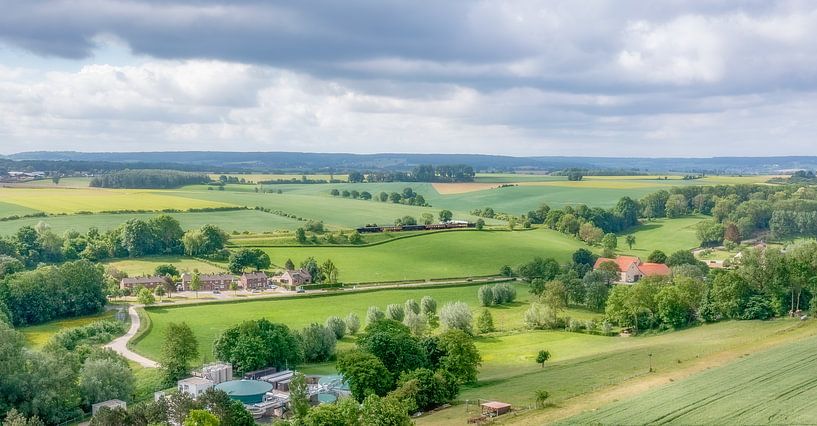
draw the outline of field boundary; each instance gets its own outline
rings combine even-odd
[[[140,326],[136,333],[126,344],[127,348],[135,352],[134,345],[136,344],[149,334],[153,327],[152,322],[144,307],[134,307],[140,320]]]

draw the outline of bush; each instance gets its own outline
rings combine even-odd
[[[345,322],[347,328],[350,335],[355,335],[359,331],[361,323],[359,317],[354,313],[350,313],[346,318]]]
[[[409,299],[405,301],[404,308],[407,315],[409,311],[410,311],[416,314],[420,314],[421,310],[420,304],[414,299]]]
[[[421,303],[421,312],[427,316],[429,316],[436,313],[437,308],[437,304],[435,300],[430,296],[424,296],[421,300],[420,305]]]
[[[380,320],[385,318],[385,315],[382,310],[376,306],[372,306],[368,308],[367,313],[366,320],[367,318],[367,324],[372,324]]]
[[[328,328],[316,323],[313,323],[302,330],[298,335],[305,362],[324,362],[329,360],[334,356],[337,339],[335,333]]]
[[[562,328],[558,326],[562,323],[557,318],[553,310],[545,305],[538,303],[533,303],[529,309],[524,313],[524,322],[527,329],[551,329]]]
[[[494,299],[494,304],[502,304],[511,303],[516,300],[517,294],[516,289],[512,286],[505,283],[496,285],[493,289]]]
[[[404,319],[403,324],[407,326],[415,336],[422,336],[427,328],[427,318],[424,316],[414,312],[413,310],[406,310]]]
[[[146,305],[150,305],[155,303],[155,298],[153,294],[148,288],[143,288],[138,291],[137,297],[137,301],[141,304]]]
[[[442,308],[440,312],[440,322],[448,329],[458,329],[469,334],[473,334],[472,329],[472,314],[467,304],[463,302],[458,301],[456,302],[447,302]]]
[[[395,321],[402,322],[405,316],[405,312],[403,306],[399,304],[389,304],[386,309],[386,318],[390,319]]]
[[[346,332],[346,324],[343,319],[337,316],[332,316],[327,319],[325,324],[328,329],[334,333],[337,340],[341,339],[345,336]]]
[[[480,315],[477,320],[477,331],[480,333],[489,333],[495,331],[492,316],[488,309],[484,309]]]
[[[579,332],[583,330],[584,326],[584,324],[579,320],[573,319],[569,319],[571,320],[567,321],[568,325],[567,327],[567,331],[575,332]]]
[[[494,293],[492,287],[488,285],[483,285],[478,288],[478,298],[480,305],[485,307],[493,305],[495,301]]]

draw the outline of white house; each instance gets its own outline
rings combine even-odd
[[[177,381],[177,383],[179,392],[187,393],[194,398],[196,398],[208,389],[213,388],[214,386],[214,382],[208,379],[199,377],[191,377]]]

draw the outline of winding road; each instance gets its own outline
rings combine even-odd
[[[140,326],[140,319],[135,306],[129,306],[128,311],[131,325],[128,331],[123,335],[115,339],[104,347],[109,348],[126,358],[139,364],[144,367],[151,368],[155,368],[160,367],[158,363],[132,351],[126,345],[137,332]]]

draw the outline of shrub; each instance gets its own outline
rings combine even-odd
[[[447,302],[442,308],[440,312],[440,319],[442,324],[448,329],[458,329],[464,331],[465,333],[472,334],[472,314],[467,304],[463,302],[458,301],[456,302]]]
[[[420,305],[421,303],[421,312],[427,316],[432,314],[436,314],[437,304],[435,300],[430,296],[424,296],[421,300]]]
[[[350,335],[356,335],[360,328],[360,320],[356,313],[350,313],[346,318],[345,322],[347,328]]]
[[[327,318],[325,326],[334,333],[337,340],[341,339],[345,336],[346,332],[346,324],[343,319],[337,316],[332,316]]]
[[[410,311],[418,315],[421,311],[420,304],[414,299],[409,299],[405,301],[404,308],[407,315],[409,311]]]
[[[484,309],[480,315],[477,320],[477,329],[479,333],[489,333],[495,331],[492,316],[488,309]]]
[[[485,307],[493,305],[495,301],[494,292],[492,287],[488,285],[483,285],[478,288],[478,300],[480,301],[480,305]]]
[[[553,310],[545,305],[538,303],[533,303],[529,309],[524,313],[524,322],[526,327],[530,329],[551,329],[560,328],[559,325],[564,321],[560,321],[556,316]]]
[[[414,335],[419,336],[423,335],[427,327],[427,321],[426,317],[417,313],[412,310],[406,310],[404,319],[403,324],[407,326],[411,331]]]
[[[402,322],[405,316],[405,311],[402,305],[398,304],[389,304],[386,309],[386,318],[390,319],[395,321]]]
[[[305,362],[322,362],[327,361],[333,357],[335,353],[336,341],[337,341],[335,333],[328,328],[316,323],[313,323],[302,330],[298,335]]]
[[[516,298],[517,294],[516,289],[512,286],[508,284],[503,283],[497,285],[493,288],[494,298],[494,304],[501,304],[512,303]]]
[[[370,306],[367,311],[367,324],[372,324],[377,321],[385,318],[385,314],[376,306]]]

